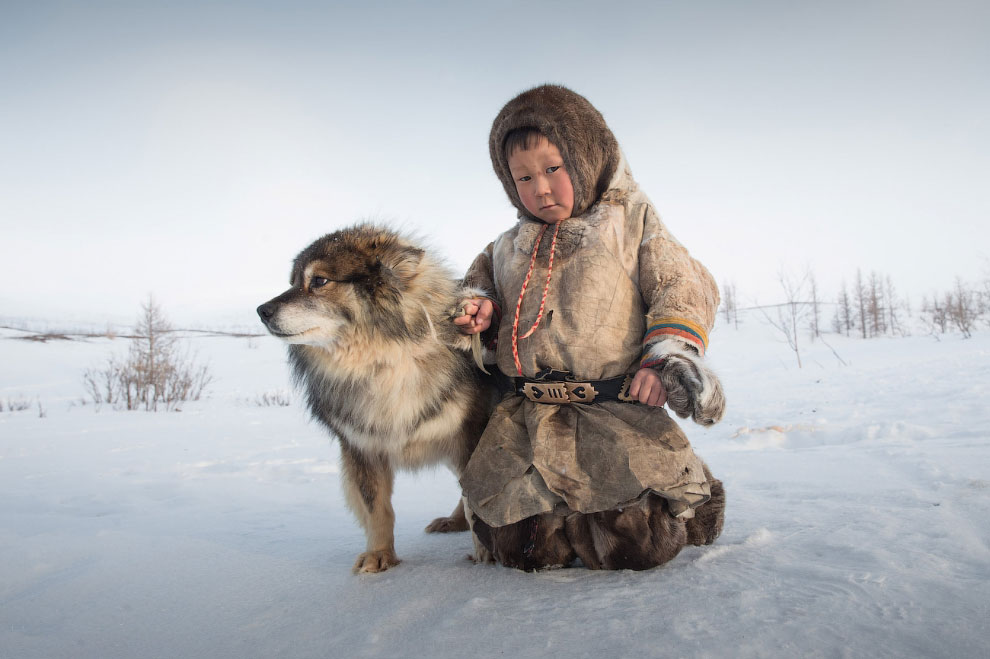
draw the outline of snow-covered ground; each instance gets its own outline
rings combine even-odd
[[[353,576],[349,569],[364,543],[363,534],[341,500],[336,447],[318,426],[308,421],[297,396],[291,407],[259,406],[262,394],[289,390],[283,346],[271,338],[200,337],[189,339],[217,376],[209,398],[172,413],[123,412],[83,405],[82,371],[126,350],[126,340],[28,342],[0,333],[0,655],[2,659],[45,657],[705,657],[990,657],[990,336],[859,340],[829,336],[844,365],[821,342],[805,348],[803,370],[769,329],[753,318],[737,330],[722,326],[713,333],[710,359],[723,378],[730,404],[726,419],[711,430],[685,424],[693,444],[728,488],[725,532],[713,547],[687,548],[667,566],[645,572],[594,572],[579,568],[531,574],[466,561],[472,545],[467,534],[427,535],[421,530],[433,517],[450,512],[458,496],[455,478],[442,470],[400,475],[394,496],[400,566],[380,575]],[[10,400],[31,402],[26,410],[7,411]]]

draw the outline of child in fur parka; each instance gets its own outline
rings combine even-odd
[[[710,544],[722,532],[725,492],[662,406],[706,426],[720,420],[725,407],[720,382],[702,360],[718,304],[718,290],[710,274],[668,232],[653,207],[634,182],[615,139],[599,112],[583,97],[564,87],[546,84],[523,93],[506,104],[493,123],[489,144],[493,166],[520,218],[516,226],[502,234],[477,257],[463,281],[476,296],[463,302],[465,314],[454,321],[465,334],[483,333],[488,345],[497,345],[494,362],[511,380],[461,478],[466,513],[473,529],[477,558],[527,570],[570,565],[576,558],[591,569],[648,569],[672,559],[685,544]]]

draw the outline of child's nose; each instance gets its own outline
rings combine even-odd
[[[540,196],[544,196],[549,195],[551,191],[548,179],[542,176],[537,178],[537,194]]]

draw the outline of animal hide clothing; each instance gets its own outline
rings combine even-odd
[[[482,290],[504,311],[497,327],[496,365],[506,374],[519,376],[510,347],[514,310],[543,223],[527,213],[516,195],[499,143],[512,128],[536,125],[559,147],[575,188],[575,216],[561,222],[543,317],[533,334],[517,341],[523,378],[534,379],[547,368],[568,373],[573,381],[600,380],[634,373],[643,365],[654,365],[664,341],[702,357],[718,304],[718,289],[712,277],[666,229],[648,198],[640,191],[602,117],[585,99],[562,87],[544,86],[518,96],[500,113],[492,132],[492,158],[502,182],[520,213],[519,222],[492,242],[470,267],[463,284]],[[671,514],[686,520],[711,496],[703,465],[680,428],[663,408],[616,401],[554,405],[534,402],[510,393],[501,399],[460,480],[470,509],[491,527],[499,527],[558,509],[590,514],[615,508],[653,492],[666,500]],[[539,289],[546,278],[553,226],[542,234],[531,285],[534,292],[522,298],[519,335],[535,322],[541,303]],[[552,114],[562,107],[595,131],[551,132],[570,125]],[[591,205],[579,201],[596,193]],[[606,183],[595,182],[610,170]]]

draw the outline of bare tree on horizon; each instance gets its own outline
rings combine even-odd
[[[784,293],[785,303],[776,306],[776,319],[764,307],[760,307],[761,312],[767,322],[784,336],[788,345],[794,353],[797,361],[798,367],[802,369],[799,340],[800,330],[808,315],[811,306],[809,302],[802,300],[805,296],[811,274],[810,268],[799,278],[792,275],[782,268],[778,272],[778,281]]]

